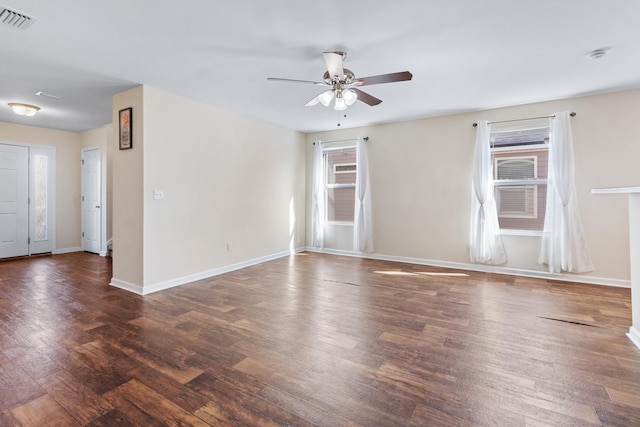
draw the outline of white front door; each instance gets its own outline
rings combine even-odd
[[[100,253],[101,247],[101,185],[100,180],[101,168],[100,149],[83,150],[82,157],[82,219],[83,223],[82,238],[83,250],[89,252]]]
[[[29,151],[28,147],[0,144],[0,258],[29,255],[29,175]]]

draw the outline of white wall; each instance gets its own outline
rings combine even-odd
[[[55,147],[56,151],[56,245],[55,252],[62,252],[79,250],[81,243],[80,216],[80,157],[81,137],[78,133],[0,122],[0,141]]]
[[[131,99],[126,92],[114,97],[114,111],[142,102],[145,111],[141,114],[138,106],[134,106],[134,149],[114,153],[114,279],[142,286],[145,293],[183,282],[201,275],[213,274],[216,270],[276,255],[286,254],[292,248],[304,247],[305,146],[303,134],[242,116],[145,86],[140,99]],[[133,228],[136,240],[145,242],[141,248],[135,242],[135,251],[143,253],[142,277],[121,275],[116,266],[128,261],[119,259],[120,235],[127,229],[121,216],[131,216],[133,211],[143,212],[142,218],[135,217]],[[137,168],[130,189],[122,195],[122,176],[134,173],[123,169],[130,167]],[[155,189],[164,192],[164,200],[153,200]],[[127,166],[120,164],[130,156],[137,159]],[[137,131],[142,125],[143,136],[138,136]],[[129,254],[133,251],[126,248],[123,253]],[[227,243],[231,243],[232,250],[227,250]]]
[[[468,242],[471,169],[475,131],[471,123],[483,119],[494,121],[549,115],[562,110],[574,111],[578,114],[572,121],[576,162],[576,182],[587,242],[596,270],[582,277],[590,281],[622,284],[629,279],[628,223],[626,196],[598,196],[589,194],[593,187],[640,185],[640,169],[637,165],[640,154],[640,123],[635,116],[640,109],[640,91],[635,90],[425,119],[306,135],[307,189],[307,242],[311,242],[310,213],[312,142],[316,140],[336,140],[368,135],[375,251],[377,255],[437,262],[443,264],[468,265]],[[539,237],[503,236],[509,261],[503,268],[540,272],[545,268],[537,264]],[[350,244],[335,249],[352,250]]]

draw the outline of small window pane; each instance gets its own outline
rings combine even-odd
[[[327,191],[327,220],[330,221],[353,222],[354,218],[355,196],[355,188],[329,188]]]
[[[496,203],[498,207],[498,215],[505,217],[535,218],[537,214],[536,209],[537,195],[536,186],[529,186],[523,187],[520,186],[516,187],[496,187]]]
[[[528,158],[508,159],[497,159],[497,179],[501,180],[532,179],[536,177],[535,160],[532,156]]]
[[[351,173],[355,173],[356,171],[356,164],[335,164],[334,167],[334,171],[336,174]]]

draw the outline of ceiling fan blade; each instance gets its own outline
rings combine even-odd
[[[352,84],[359,86],[387,83],[394,82],[412,80],[412,74],[408,71],[402,71],[404,72],[399,72],[387,74],[373,76],[360,78],[355,79]]]
[[[268,77],[267,80],[272,81],[290,82],[299,83],[310,83],[316,85],[321,85],[326,86],[326,83],[322,82],[310,81],[304,80],[290,79],[280,78],[276,78]]]
[[[340,52],[324,52],[323,55],[327,68],[330,78],[333,78],[335,76],[339,76],[341,79],[344,74],[343,67],[343,58],[344,54]]]
[[[314,106],[320,103],[320,95],[318,95],[306,103],[305,106]]]
[[[371,106],[374,106],[379,104],[383,101],[359,89],[355,88],[351,88],[357,95],[357,99]]]

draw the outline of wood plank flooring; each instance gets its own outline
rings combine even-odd
[[[111,260],[85,252],[0,262],[0,425],[5,426],[125,426],[130,425],[267,426],[640,426],[640,352],[625,335],[631,322],[629,289],[550,281],[309,253],[303,253],[143,297],[110,286]]]

